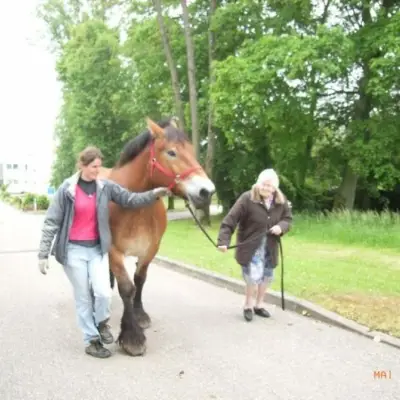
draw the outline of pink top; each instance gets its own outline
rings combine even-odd
[[[96,199],[96,192],[88,196],[77,184],[75,198],[74,217],[70,232],[69,239],[74,241],[89,240],[97,240],[99,237],[97,220]]]

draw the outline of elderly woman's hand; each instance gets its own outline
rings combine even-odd
[[[275,235],[281,235],[282,231],[281,227],[278,225],[276,225],[272,227],[269,231],[271,233]]]

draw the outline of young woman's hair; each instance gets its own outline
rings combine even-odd
[[[77,162],[78,168],[81,166],[86,166],[90,164],[95,160],[98,159],[103,160],[103,156],[101,150],[96,147],[92,146],[88,146],[79,154]]]

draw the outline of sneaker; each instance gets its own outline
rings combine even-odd
[[[108,349],[104,348],[102,343],[98,340],[93,340],[90,345],[85,348],[86,355],[87,354],[97,358],[107,358],[111,356],[112,355],[110,351]]]
[[[113,343],[114,339],[112,334],[110,330],[110,326],[104,321],[99,324],[98,328],[101,338],[102,342],[106,344],[110,344]]]

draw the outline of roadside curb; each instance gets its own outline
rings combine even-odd
[[[366,327],[317,305],[306,300],[300,299],[285,293],[285,303],[286,309],[304,316],[306,316],[325,323],[334,326],[353,332],[378,342],[391,346],[400,350],[400,339],[391,336],[381,332],[373,331]],[[163,256],[156,256],[154,260],[156,264],[163,267],[201,280],[206,282],[232,291],[240,294],[244,293],[244,283],[236,279],[229,277],[191,265],[176,261]],[[281,296],[279,292],[269,290],[264,299],[267,303],[273,304],[280,307],[281,303]]]

